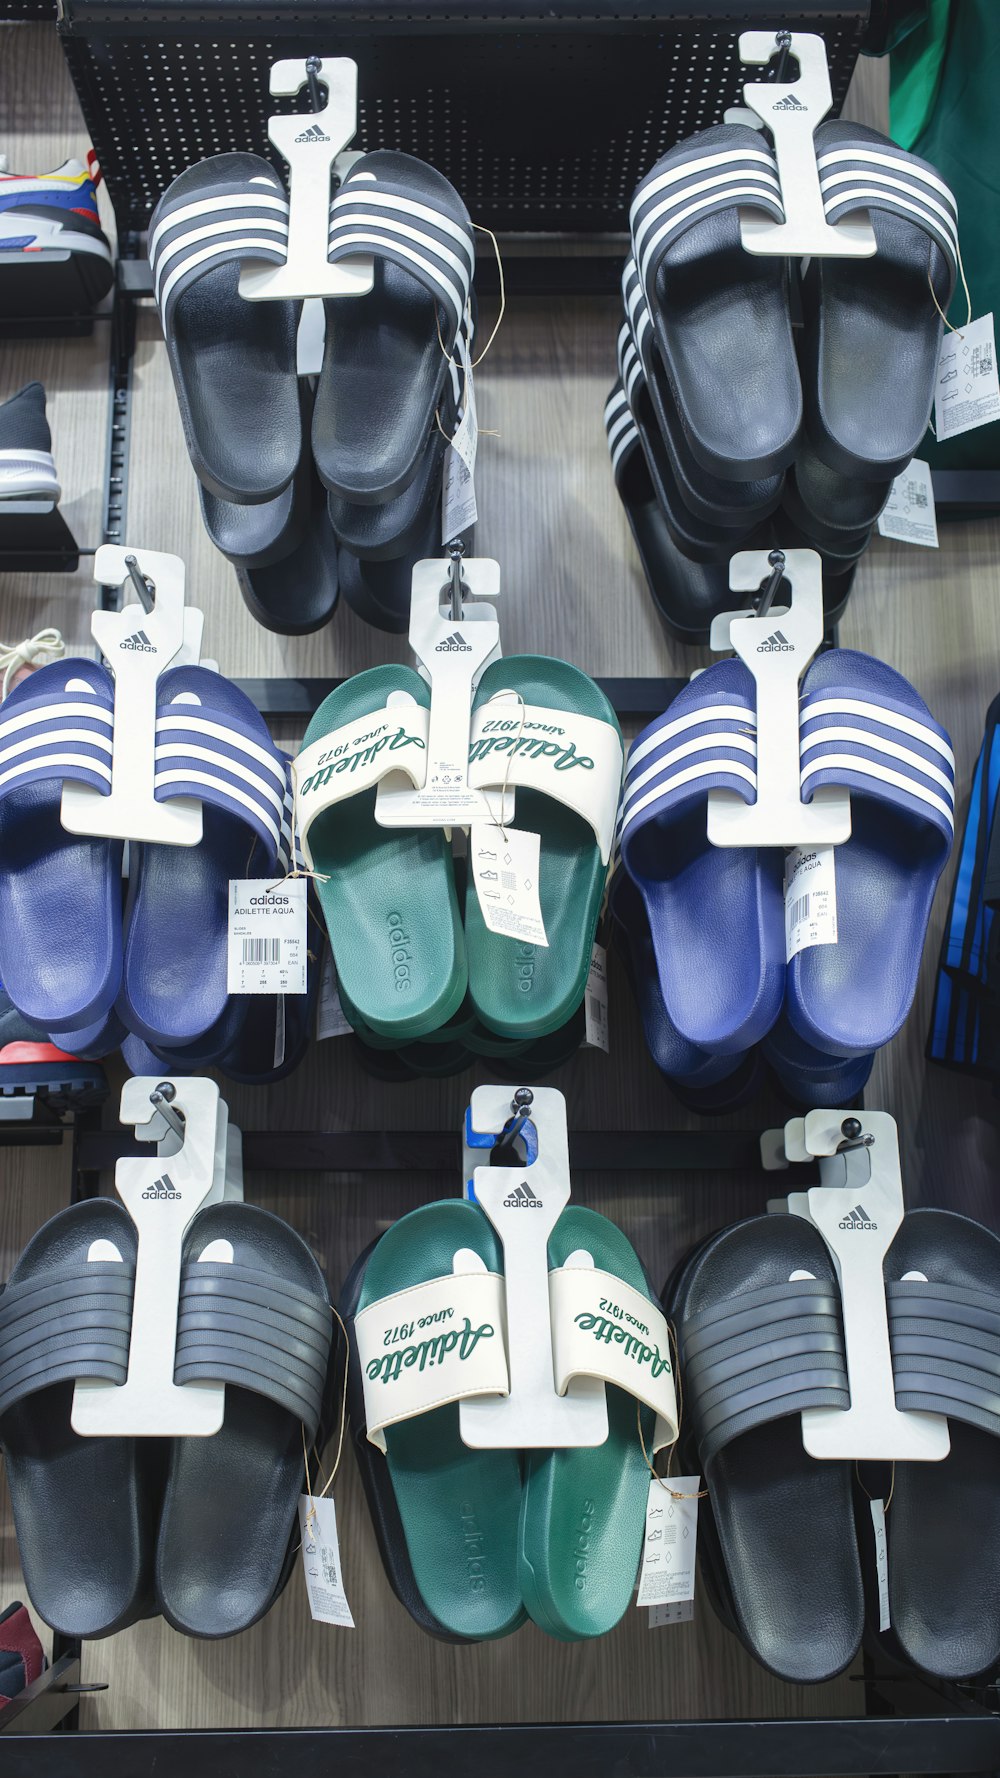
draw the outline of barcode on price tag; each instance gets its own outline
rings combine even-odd
[[[592,956],[585,997],[585,1046],[598,1048],[605,1053],[609,1053],[609,1037],[606,948],[595,942],[592,949]]]
[[[230,886],[227,990],[229,994],[278,995],[307,993],[307,885],[303,878],[287,878],[272,882],[266,879],[232,880]]]
[[[785,878],[786,961],[790,963],[795,955],[804,949],[838,942],[834,846],[796,847],[786,855]]]

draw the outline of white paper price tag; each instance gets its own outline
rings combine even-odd
[[[785,855],[785,901],[786,961],[790,963],[795,955],[806,948],[838,943],[835,870],[835,848],[831,846],[796,847]]]
[[[464,340],[460,339],[458,348],[463,367],[463,407],[460,419],[445,455],[442,501],[442,541],[445,545],[476,524],[478,516],[474,477],[479,434],[474,382],[468,350]]]
[[[662,1603],[651,1606],[648,1611],[648,1626],[652,1629],[675,1623],[691,1621],[694,1615],[694,1600],[687,1600],[671,1603]]]
[[[870,1508],[874,1531],[879,1614],[879,1629],[883,1632],[890,1628],[890,1611],[887,1557],[887,1545],[884,1503],[882,1499],[870,1499]]]
[[[302,877],[272,881],[266,879],[230,880],[227,990],[228,994],[305,994],[307,990],[307,883]]]
[[[511,828],[502,829],[489,823],[477,823],[470,829],[469,852],[478,899],[486,926],[490,931],[531,944],[548,947],[540,905],[538,881],[539,876],[540,838],[538,834]]]
[[[694,1600],[695,1584],[698,1501],[701,1484],[700,1477],[657,1478],[650,1476],[647,1500],[644,1540],[636,1603],[639,1607],[680,1604]]]
[[[1000,419],[1000,382],[997,365],[993,313],[975,319],[957,331],[946,330],[942,344],[935,387],[935,431],[939,443]]]
[[[593,946],[591,962],[585,994],[585,1045],[609,1053],[608,997],[607,986],[607,955],[605,947],[595,942]]]
[[[878,531],[883,537],[934,548],[938,547],[936,513],[930,467],[925,461],[914,458],[893,482],[888,501],[877,521]]]
[[[328,943],[324,951],[317,1012],[316,1035],[317,1041],[351,1034],[353,1029],[346,1017],[340,999],[335,965],[332,950]]]
[[[335,1506],[333,1498],[329,1496],[314,1498],[302,1494],[299,1500],[299,1517],[302,1563],[311,1614],[314,1621],[351,1628],[356,1627],[343,1586]]]

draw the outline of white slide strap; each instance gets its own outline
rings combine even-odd
[[[515,692],[501,692],[474,712],[471,733],[469,786],[485,791],[514,785],[538,790],[569,807],[593,828],[604,864],[610,859],[622,782],[623,750],[619,733],[608,723],[576,712],[518,703]]]
[[[385,1428],[471,1396],[510,1394],[506,1347],[504,1281],[499,1274],[479,1270],[438,1277],[383,1298],[356,1314],[355,1329],[362,1374],[368,1441],[386,1451]]]
[[[418,789],[424,787],[429,711],[404,692],[394,693],[387,708],[360,716],[302,749],[294,762],[292,772],[295,797],[296,824],[302,851],[310,868],[315,865],[308,842],[309,830],[318,815],[333,805],[369,789],[390,773],[401,772]]]
[[[587,1265],[574,1265],[575,1254],[567,1264],[549,1273],[549,1285],[555,1386],[558,1394],[563,1395],[573,1377],[590,1376],[623,1389],[652,1410],[657,1418],[650,1454],[677,1440],[678,1418],[668,1324],[660,1309],[641,1293],[616,1276]]]

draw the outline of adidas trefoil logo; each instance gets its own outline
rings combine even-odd
[[[164,1174],[142,1193],[142,1198],[148,1200],[177,1200],[182,1196],[174,1187],[169,1175]]]
[[[140,630],[122,641],[119,646],[123,649],[140,652],[157,652],[156,646],[152,644],[144,631]]]
[[[436,646],[435,652],[472,652],[471,645],[464,642],[460,634],[456,631]]]
[[[776,631],[758,646],[757,652],[794,652],[794,645],[788,642],[780,630]]]
[[[294,139],[296,143],[317,142],[327,142],[331,139],[320,129],[318,125],[314,125],[300,134]]]
[[[791,94],[784,99],[775,103],[773,110],[777,111],[804,112],[809,109]]]
[[[845,1217],[840,1223],[839,1228],[847,1230],[864,1230],[873,1231],[877,1229],[877,1224],[869,1218],[863,1206],[858,1203]]]
[[[513,1208],[543,1208],[542,1203],[533,1192],[527,1183],[523,1183],[515,1188],[503,1201],[504,1207]]]

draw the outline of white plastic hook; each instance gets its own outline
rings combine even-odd
[[[872,257],[878,248],[867,213],[855,214],[831,226],[826,220],[812,132],[832,108],[832,94],[824,38],[812,33],[792,33],[787,53],[799,63],[800,77],[796,82],[746,82],[743,91],[745,103],[763,120],[773,137],[785,217],[783,224],[772,221],[758,211],[741,211],[741,238],[744,249],[756,255],[785,255],[793,257]],[[776,52],[774,32],[748,31],[739,36],[739,53],[742,64],[766,65]]]
[[[341,155],[357,129],[357,65],[350,58],[309,58],[316,78],[328,88],[327,104],[315,112],[274,115],[268,119],[268,136],[289,167],[290,211],[286,261],[282,264],[242,264],[239,283],[240,296],[252,301],[365,295],[372,288],[374,275],[371,254],[333,265],[327,260],[332,167],[342,176],[356,157]],[[305,59],[275,62],[270,71],[270,95],[295,97],[308,82],[310,70]]]

